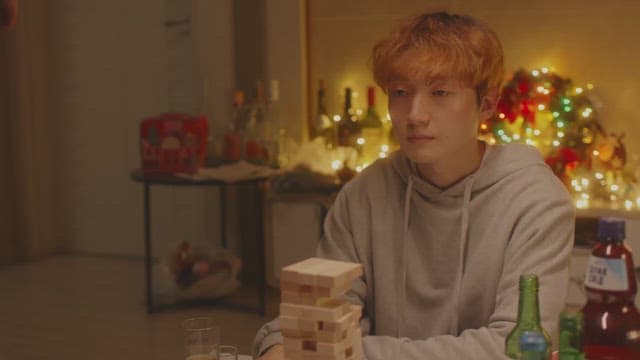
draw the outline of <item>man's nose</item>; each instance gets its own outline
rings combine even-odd
[[[410,106],[408,117],[408,124],[413,125],[424,125],[429,123],[431,115],[431,99],[425,94],[418,92],[413,97]]]

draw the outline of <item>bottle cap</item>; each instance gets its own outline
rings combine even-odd
[[[598,239],[603,240],[618,240],[620,241],[625,239],[625,223],[624,219],[611,217],[604,217],[599,219],[598,224]]]
[[[546,352],[547,346],[546,341],[544,337],[540,332],[534,331],[526,331],[522,333],[519,339],[520,349],[521,352]]]

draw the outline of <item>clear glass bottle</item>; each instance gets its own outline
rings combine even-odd
[[[584,285],[587,298],[587,302],[582,311],[584,318],[584,351],[587,359],[595,360],[640,359],[640,337],[636,336],[640,331],[640,315],[634,303],[637,288],[631,249],[624,243],[625,235],[625,220],[617,218],[600,218],[598,224],[598,242],[593,249],[589,261]]]
[[[506,339],[506,349],[505,353],[509,358],[516,359],[520,359],[522,355],[519,344],[520,336],[527,331],[538,332],[542,334],[547,344],[547,358],[550,354],[550,346],[551,342],[549,334],[542,328],[541,324],[538,295],[538,277],[534,274],[522,274],[519,280],[519,299],[517,323]]]

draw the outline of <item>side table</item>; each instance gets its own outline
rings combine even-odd
[[[258,305],[257,312],[261,315],[265,315],[266,301],[265,241],[264,236],[264,219],[263,215],[264,205],[264,199],[268,185],[268,177],[262,177],[240,180],[230,183],[214,179],[200,179],[196,180],[169,174],[145,174],[139,169],[131,172],[131,179],[143,184],[144,232],[145,280],[146,310],[150,314],[160,309],[158,305],[154,304],[152,290],[152,250],[151,227],[151,186],[214,186],[220,188],[220,226],[221,244],[223,248],[227,247],[226,236],[227,232],[226,225],[227,221],[226,214],[227,195],[226,191],[228,187],[240,185],[250,186],[253,190],[256,209],[257,238],[257,254],[259,274],[257,281],[258,285]],[[212,300],[217,303],[217,300]]]

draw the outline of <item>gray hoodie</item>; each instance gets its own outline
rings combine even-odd
[[[563,309],[568,281],[568,259],[573,244],[574,208],[566,189],[543,161],[537,149],[526,145],[512,144],[505,146],[488,146],[479,169],[443,191],[421,179],[412,163],[399,152],[374,164],[346,185],[339,194],[324,223],[324,236],[318,247],[318,256],[362,263],[365,269],[363,277],[355,282],[349,295],[351,301],[365,305],[361,324],[366,359],[504,359],[505,339],[517,320],[518,296],[518,277],[524,273],[536,273],[540,280],[539,296],[543,326],[556,339],[558,314]],[[275,319],[259,331],[254,344],[256,354],[283,340]]]

